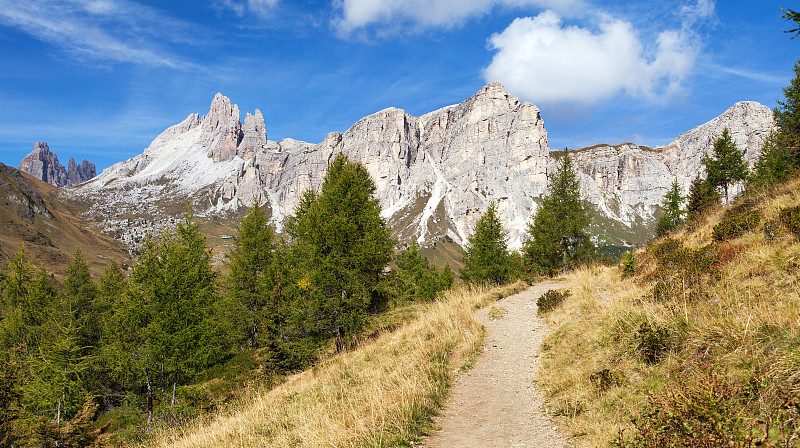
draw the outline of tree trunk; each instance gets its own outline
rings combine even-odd
[[[150,371],[149,367],[145,369],[146,373],[147,398],[147,406],[148,412],[147,425],[147,429],[152,421],[153,407],[153,400],[152,389],[151,384]]]
[[[336,352],[339,353],[343,352],[345,349],[344,334],[344,330],[340,327],[338,327],[336,331],[336,336],[335,334],[336,340],[335,339],[336,345]]]
[[[259,325],[256,324],[252,325],[250,330],[251,348],[255,350],[259,348],[258,339],[258,326]]]
[[[57,424],[57,430],[60,430],[60,420],[61,408],[63,395],[62,393],[62,397],[59,398],[57,408],[56,422]]]
[[[175,417],[175,398],[176,386],[176,382],[173,382],[173,387],[172,391],[171,404],[172,414],[173,420]]]
[[[161,383],[162,401],[162,405],[166,403],[166,377],[164,367],[165,362],[164,361],[163,356],[162,356],[160,369],[161,367]]]

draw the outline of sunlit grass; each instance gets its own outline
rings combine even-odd
[[[439,300],[415,308],[418,312],[396,330],[382,333],[351,352],[322,361],[312,369],[287,378],[285,382],[271,390],[256,391],[226,412],[199,420],[178,430],[166,430],[156,435],[145,446],[158,447],[324,447],[397,446],[415,441],[425,430],[431,417],[442,404],[456,371],[472,364],[481,346],[485,331],[475,318],[475,311],[520,288],[516,286],[503,288],[461,288],[445,293]]]

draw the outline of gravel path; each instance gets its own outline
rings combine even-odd
[[[434,420],[434,428],[441,427],[423,442],[423,446],[431,448],[486,447],[566,447],[566,443],[557,431],[555,424],[542,411],[543,398],[535,388],[533,382],[539,362],[540,347],[546,334],[545,322],[536,315],[536,299],[547,290],[561,288],[561,284],[557,282],[544,282],[533,286],[527,290],[496,302],[492,306],[504,310],[505,314],[497,319],[490,319],[487,314],[491,306],[480,311],[478,317],[487,330],[483,354],[479,358],[472,370],[459,376],[444,411]]]

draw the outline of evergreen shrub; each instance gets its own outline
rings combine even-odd
[[[786,227],[787,230],[796,236],[800,238],[800,206],[796,207],[785,208],[781,209],[779,217],[781,224]]]
[[[538,314],[542,315],[553,310],[565,300],[565,299],[570,296],[570,290],[559,291],[561,290],[550,290],[541,295],[537,300]]]
[[[757,212],[751,212],[743,215],[736,215],[725,218],[718,224],[714,226],[712,233],[712,237],[716,242],[724,241],[740,237],[747,232],[756,228],[761,224],[761,215]]]

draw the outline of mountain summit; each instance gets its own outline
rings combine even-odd
[[[70,158],[67,169],[59,162],[56,154],[50,151],[48,144],[44,142],[37,142],[34,147],[34,150],[25,157],[19,165],[19,169],[41,180],[57,187],[72,186],[77,185],[96,176],[96,170],[95,165],[84,158],[79,166],[72,157]]]
[[[181,213],[189,202],[199,215],[232,213],[256,200],[270,208],[272,220],[280,230],[305,189],[318,189],[334,154],[341,152],[365,165],[375,180],[384,215],[403,241],[415,239],[424,244],[447,238],[463,245],[481,213],[493,199],[509,233],[511,247],[520,247],[525,235],[526,224],[546,190],[548,177],[562,153],[550,150],[539,108],[529,102],[521,102],[496,82],[485,86],[464,102],[417,117],[393,107],[362,118],[344,133],[332,132],[318,145],[290,139],[268,141],[263,116],[258,109],[241,123],[239,108],[220,93],[214,97],[207,116],[192,114],[157,137],[141,155],[109,167],[97,177],[68,193],[100,204],[86,215],[125,238],[122,216],[162,217]],[[751,162],[757,155],[760,145],[772,126],[771,111],[760,103],[738,103],[715,120],[684,134],[665,147],[653,149],[632,144],[594,146],[569,152],[579,169],[584,197],[594,205],[602,219],[619,229],[616,242],[629,240],[625,233],[651,222],[673,177],[686,186],[699,170],[699,161],[725,126]]]

